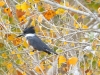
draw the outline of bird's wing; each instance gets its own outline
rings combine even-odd
[[[31,37],[27,37],[27,39],[30,45],[34,47],[36,49],[40,51],[42,51],[49,52],[49,53],[53,51],[43,42],[42,41],[39,37],[35,35],[36,36]]]

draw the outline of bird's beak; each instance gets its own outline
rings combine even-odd
[[[23,34],[21,34],[17,36],[17,38],[25,35]]]

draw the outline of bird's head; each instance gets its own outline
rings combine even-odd
[[[29,27],[28,27],[23,30],[23,34],[22,34],[16,37],[20,37],[23,36],[27,34],[34,34],[35,32],[35,30],[33,26]]]
[[[25,28],[23,32],[24,36],[26,34],[34,34],[35,32],[35,30],[33,26],[30,26],[32,27]]]

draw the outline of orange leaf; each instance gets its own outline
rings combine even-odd
[[[59,3],[62,1],[60,0],[54,0]]]
[[[0,6],[4,6],[5,4],[5,2],[4,1],[0,1]]]
[[[40,0],[34,0],[35,4],[36,3],[40,2]]]
[[[17,8],[16,13],[16,14],[19,19],[21,17],[26,13],[21,10],[18,10]]]
[[[18,70],[16,70],[17,74],[18,75],[24,75]]]
[[[26,23],[27,19],[26,21],[26,18],[23,16],[19,18],[19,20],[21,23],[21,25],[25,23]]]
[[[11,17],[12,17],[12,13],[10,9],[11,8],[5,8],[4,11],[6,13]]]
[[[43,14],[46,19],[49,20],[55,16],[55,11],[53,10],[49,10],[44,13]]]
[[[15,38],[15,40],[13,40],[13,44],[16,46],[20,44],[21,44],[22,40],[21,38]]]
[[[77,63],[78,59],[77,57],[72,57],[68,59],[68,63],[74,65]]]

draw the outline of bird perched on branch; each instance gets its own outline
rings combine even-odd
[[[25,36],[25,37],[28,41],[29,45],[30,45],[35,49],[39,51],[43,51],[49,54],[53,53],[56,54],[57,54],[57,53],[48,47],[35,33],[35,30],[33,26],[29,27],[28,27],[24,29],[23,34],[22,34],[17,37]]]

